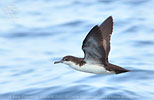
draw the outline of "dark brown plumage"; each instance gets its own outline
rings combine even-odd
[[[85,64],[86,62],[85,63],[84,58],[79,58],[72,56],[67,56],[63,57],[62,61],[74,61],[75,64],[81,66]]]

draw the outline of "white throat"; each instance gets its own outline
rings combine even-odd
[[[116,74],[113,72],[111,72],[105,69],[104,66],[100,65],[93,64],[89,64],[87,63],[81,66],[80,66],[77,64],[71,61],[64,61],[63,63],[70,66],[74,69],[80,71],[91,73],[98,74]]]

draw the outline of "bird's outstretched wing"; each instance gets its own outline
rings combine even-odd
[[[105,51],[103,45],[103,37],[100,29],[99,26],[95,25],[97,26],[94,26],[88,34],[83,42],[82,48],[84,52],[85,56],[84,57],[84,61],[88,62],[89,63],[104,63],[105,61],[105,55],[106,57]]]
[[[112,17],[110,17],[106,19],[100,26],[100,27],[97,25],[93,27],[86,37],[83,42],[82,48],[84,52],[85,56],[84,54],[84,61],[89,62],[87,63],[100,64],[105,63],[108,57],[109,52],[110,48],[110,36],[112,32],[112,28],[113,22],[112,21]],[[107,27],[111,27],[111,28],[109,28]],[[109,31],[110,29],[111,31]]]
[[[112,16],[108,17],[100,26],[100,27],[103,37],[103,45],[105,50],[106,56],[106,61],[108,61],[108,57],[110,49],[110,39],[112,34],[113,28],[113,20]]]

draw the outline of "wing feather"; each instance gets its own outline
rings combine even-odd
[[[94,26],[88,34],[83,42],[82,48],[84,52],[85,56],[84,57],[84,61],[91,63],[104,63],[105,61],[105,51],[103,45],[103,39],[101,31],[99,27],[100,26],[95,25],[97,26]]]
[[[113,27],[113,20],[111,16],[109,17],[99,26],[97,25],[92,28],[86,37],[83,42],[82,48],[84,52],[85,56],[84,54],[84,61],[91,63],[105,64],[107,60],[108,63],[108,56],[110,49],[110,38],[112,33]]]
[[[113,28],[113,20],[112,16],[109,16],[100,26],[101,31],[103,36],[103,44],[106,54],[106,59],[108,62],[108,57],[110,49],[110,39],[112,34]]]

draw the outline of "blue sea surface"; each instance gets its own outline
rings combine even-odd
[[[0,100],[154,100],[154,0],[66,0],[1,0],[0,3]],[[82,42],[89,31],[92,27],[98,24],[99,25],[109,16],[113,16],[114,23],[113,32],[111,40],[111,50],[109,56],[109,61],[114,64],[116,64],[127,69],[132,70],[131,72],[114,75],[96,75],[77,71],[66,65],[62,64],[53,65],[53,62],[59,60],[66,55],[73,55],[79,57],[83,57],[84,55],[81,48]]]

